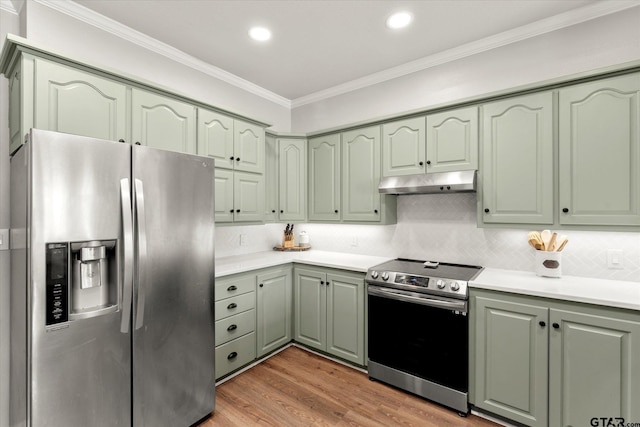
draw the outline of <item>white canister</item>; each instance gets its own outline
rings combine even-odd
[[[302,231],[299,233],[299,237],[298,241],[300,246],[309,246],[309,236],[306,231]]]
[[[556,278],[561,277],[561,252],[554,252],[537,250],[535,256],[535,273],[539,276]]]

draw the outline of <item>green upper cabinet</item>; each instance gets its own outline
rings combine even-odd
[[[109,140],[126,140],[127,96],[127,89],[125,85],[79,70],[37,58],[35,62],[35,107],[33,127],[49,130]],[[12,98],[17,96],[15,81],[11,87]]]
[[[234,119],[216,112],[200,108],[198,111],[198,145],[197,149],[199,155],[206,156],[215,159],[215,167],[232,169],[235,163],[234,148]]]
[[[278,212],[280,221],[304,221],[306,217],[306,163],[307,159],[306,148],[306,140],[300,139],[277,139],[278,146],[279,190],[279,210]]]
[[[548,308],[520,299],[511,300],[507,295],[496,298],[478,296],[474,298],[475,349],[475,406],[529,426],[546,426],[548,414],[547,407],[548,385],[547,381],[548,363],[548,341],[546,324],[548,323]]]
[[[637,73],[568,87],[560,90],[559,99],[559,204],[560,224],[608,225],[640,226],[640,74]]]
[[[507,99],[482,105],[483,129],[482,141],[483,151],[483,163],[481,169],[481,188],[482,192],[479,217],[485,223],[554,224],[553,207],[554,158],[553,151],[553,95],[550,91]]]
[[[262,175],[228,170],[220,168],[216,168],[215,175],[215,221],[220,223],[227,222],[262,222],[264,219],[264,176]]]
[[[426,172],[431,173],[452,171],[473,170],[478,169],[478,106],[472,106],[428,115],[426,119]]]
[[[417,174],[425,172],[425,149],[426,143],[425,126],[426,122],[424,117],[418,117],[383,124],[382,129],[382,177]]]
[[[258,286],[257,291],[257,356],[260,357],[290,342],[292,337],[292,268],[281,268],[273,270],[264,271],[257,275]]]
[[[340,168],[341,162],[341,137],[339,133],[310,139],[308,145],[308,214],[309,220],[328,221],[341,221],[341,172]]]
[[[274,222],[278,221],[279,200],[279,189],[278,185],[279,178],[278,173],[279,169],[278,164],[278,144],[275,136],[267,134],[265,140],[265,220],[267,222]]]
[[[550,350],[549,381],[550,388],[549,401],[549,426],[588,426],[593,418],[603,417],[623,418],[627,420],[640,420],[640,371],[639,367],[640,349],[640,322],[619,318],[605,311],[591,314],[584,313],[580,310],[550,309],[551,326],[549,341]]]
[[[366,128],[358,129],[342,133],[342,178],[343,182],[342,205],[343,209],[342,218],[347,221],[380,221],[381,213],[381,199],[378,189],[380,179],[381,165],[380,155],[381,149],[379,125]]]
[[[255,173],[264,173],[265,165],[265,133],[264,128],[243,121],[237,120],[216,112],[200,108],[198,112],[198,154],[214,158],[216,163],[216,167]]]
[[[186,103],[166,96],[134,88],[132,88],[132,141],[146,146],[185,153],[196,154],[196,107]]]

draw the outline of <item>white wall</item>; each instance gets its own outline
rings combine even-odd
[[[290,109],[238,88],[131,42],[34,1],[28,1],[25,6],[26,10],[26,36],[30,41],[39,43],[51,49],[73,57],[113,69],[170,88],[175,91],[203,102],[272,124],[272,130],[283,132],[290,131],[291,123]]]
[[[469,193],[442,195],[415,195],[398,197],[398,224],[385,226],[332,224],[298,224],[294,227],[298,232],[304,230],[309,233],[311,245],[314,249],[361,254],[480,265],[486,267],[526,271],[533,271],[534,251],[527,243],[528,230],[476,228],[476,195]],[[568,236],[570,240],[562,253],[562,270],[564,275],[640,282],[640,233],[622,232],[594,232],[565,230],[559,232]],[[270,224],[259,226],[216,226],[216,257],[221,257],[270,250],[279,243],[285,224]],[[623,250],[623,269],[607,269],[607,252],[608,248]],[[240,246],[240,234],[247,235],[247,246]]]
[[[377,118],[454,102],[461,99],[479,96],[493,92],[626,62],[640,60],[640,6],[566,28],[441,65],[375,85],[292,109],[293,132],[312,132]]]

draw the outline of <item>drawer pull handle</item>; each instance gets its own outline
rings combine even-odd
[[[233,291],[237,290],[237,287],[234,285],[232,285],[228,287],[227,290],[228,291]]]
[[[233,352],[231,353],[227,356],[228,361],[229,360],[231,360],[237,357],[237,352]]]
[[[229,309],[233,309],[237,307],[237,304],[236,303],[232,303],[228,305],[227,308]]]
[[[237,325],[235,324],[230,325],[227,329],[227,331],[232,331],[236,329],[237,329]]]

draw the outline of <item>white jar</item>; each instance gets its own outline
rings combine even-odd
[[[309,236],[306,231],[302,231],[299,233],[299,237],[298,241],[300,246],[309,246]]]

